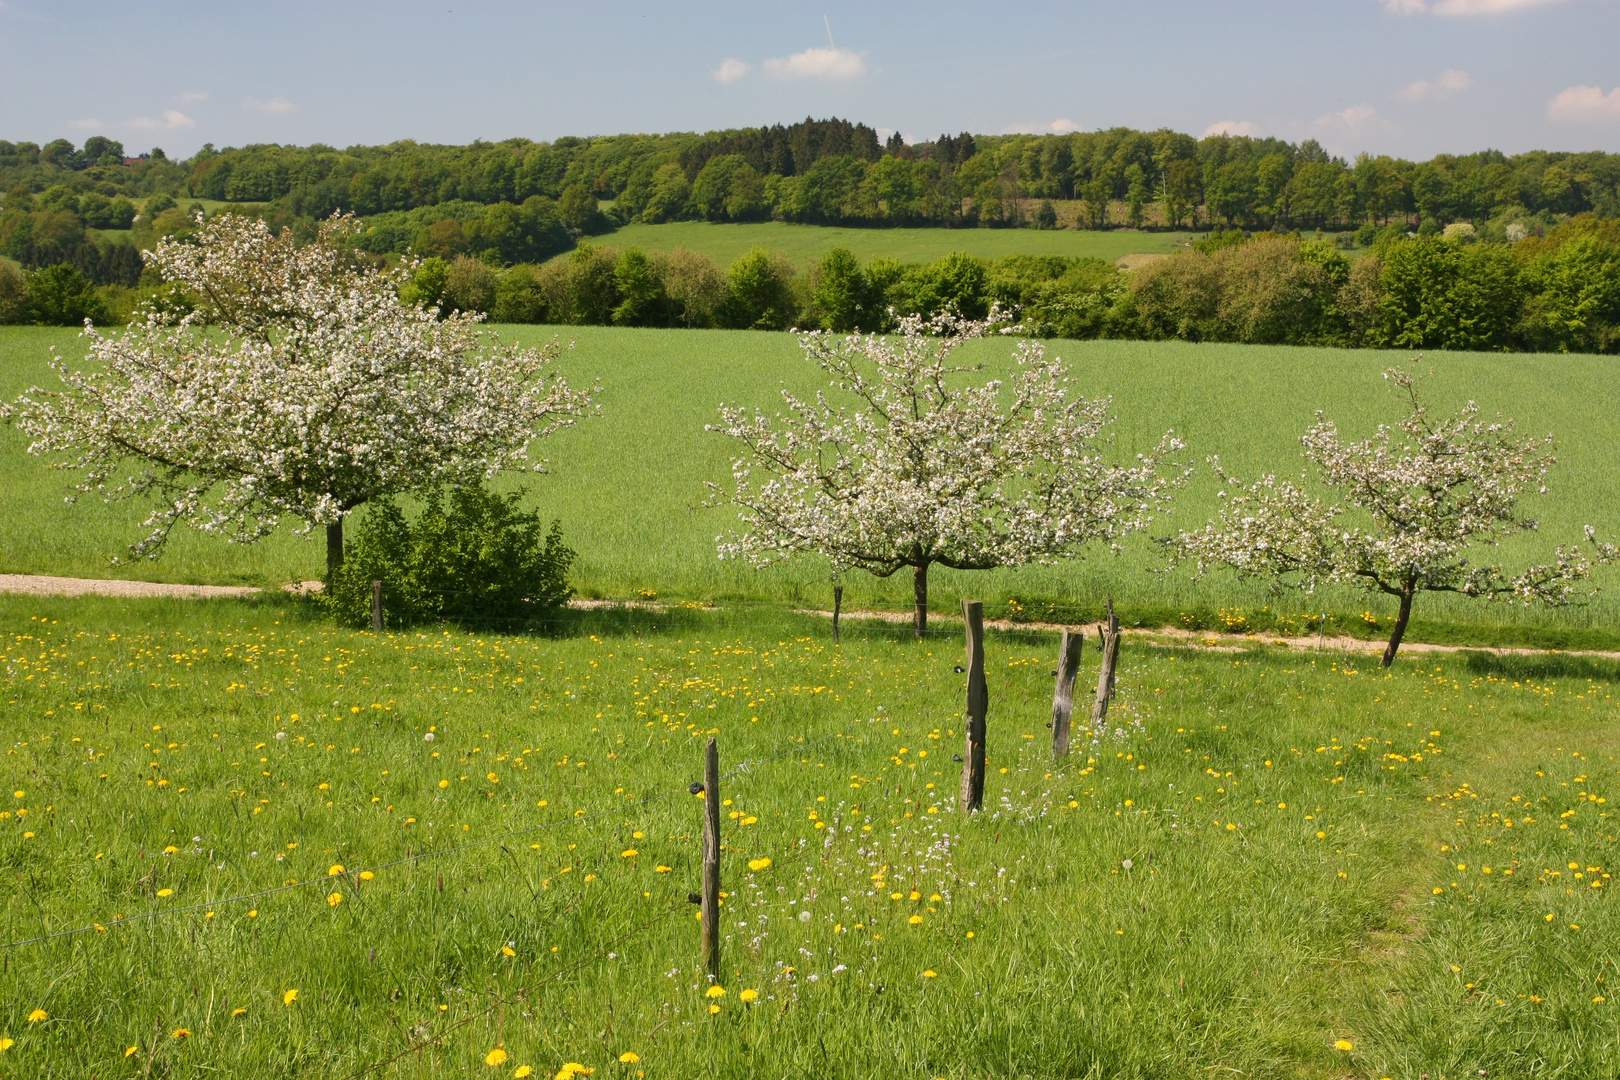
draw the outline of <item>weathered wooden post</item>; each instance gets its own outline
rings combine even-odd
[[[372,627],[374,631],[380,632],[383,628],[382,586],[382,582],[379,580],[372,583]]]
[[[702,868],[701,921],[701,946],[704,964],[712,979],[718,982],[720,975],[720,952],[718,926],[720,893],[720,868],[719,864],[720,832],[719,764],[716,740],[711,737],[706,746],[703,798]]]
[[[1110,597],[1107,603],[1107,616],[1105,628],[1099,630],[1102,640],[1102,659],[1092,715],[1093,726],[1100,725],[1105,718],[1114,687],[1115,671],[1118,656],[1120,636],[1119,622]]]
[[[835,584],[833,588],[834,598],[834,605],[832,619],[832,632],[835,645],[839,643],[839,621],[843,588],[842,584]]]
[[[1059,661],[1053,703],[1052,724],[1052,752],[1055,760],[1060,760],[1068,755],[1075,683],[1083,661],[1084,635],[1080,629],[1065,629],[1062,633]]]
[[[983,602],[963,600],[966,641],[966,666],[967,670],[965,751],[960,791],[960,807],[963,812],[974,812],[982,807],[985,775],[985,747],[988,694],[984,671],[983,630]]]

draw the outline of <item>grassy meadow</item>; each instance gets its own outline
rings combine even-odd
[[[600,238],[599,243],[619,247],[637,247],[649,251],[668,251],[683,247],[708,255],[724,267],[755,246],[783,252],[796,263],[823,256],[830,249],[841,246],[853,251],[863,262],[882,256],[907,262],[930,262],[957,251],[990,259],[1017,254],[1116,259],[1129,254],[1168,253],[1193,237],[1185,232],[1147,232],[1135,230],[1072,230],[897,228],[889,229],[830,227],[773,222],[724,224],[703,222],[678,222],[661,224],[630,224]]]
[[[1354,438],[1399,415],[1379,371],[1393,362],[1435,371],[1425,390],[1441,410],[1475,397],[1487,414],[1511,414],[1524,431],[1557,435],[1560,449],[1548,496],[1527,503],[1543,522],[1541,534],[1511,543],[1500,556],[1510,566],[1548,557],[1554,544],[1576,542],[1589,522],[1611,537],[1620,531],[1620,463],[1609,432],[1620,405],[1610,359],[1581,356],[1434,354],[1419,358],[1380,352],[1172,343],[1062,341],[1049,346],[1070,362],[1079,392],[1114,396],[1116,449],[1125,457],[1148,448],[1170,427],[1188,442],[1197,473],[1155,535],[1207,520],[1218,492],[1204,458],[1216,454],[1242,477],[1267,468],[1291,475],[1302,467],[1297,440],[1320,407]],[[561,366],[578,383],[601,379],[603,414],[558,435],[537,451],[550,462],[550,474],[527,480],[533,502],[559,520],[579,556],[575,584],[587,596],[632,597],[646,590],[666,598],[827,604],[827,566],[813,559],[765,570],[715,559],[714,539],[736,520],[725,509],[704,509],[705,481],[726,481],[732,447],[705,429],[721,400],[777,410],[782,386],[810,394],[821,385],[789,334],[587,328],[501,327],[501,334],[536,344],[558,333],[577,344]],[[269,585],[321,575],[324,545],[285,532],[251,547],[238,547],[179,529],[156,563],[112,563],[138,535],[142,509],[62,500],[67,478],[26,453],[20,432],[0,427],[0,571]],[[1240,585],[1224,575],[1196,582],[1186,571],[1162,574],[1162,557],[1149,537],[1135,539],[1119,559],[1099,552],[1059,566],[964,574],[935,568],[931,596],[947,611],[966,593],[1000,606],[1017,599],[1031,615],[1055,605],[1093,610],[1105,595],[1120,599],[1128,618],[1202,626],[1271,626],[1305,630],[1309,603],[1334,611],[1333,629],[1376,634],[1391,605],[1357,592],[1337,591],[1316,598],[1271,597],[1260,584]],[[1620,577],[1605,569],[1598,580],[1607,590],[1588,606],[1551,612],[1425,595],[1417,603],[1414,634],[1418,639],[1555,644],[1610,643],[1607,628],[1620,624]],[[83,345],[70,329],[0,329],[0,395],[9,400],[32,384],[51,385],[50,348],[81,357]],[[850,576],[848,602],[895,607],[910,604],[909,579]],[[1009,342],[973,342],[964,355],[1004,371]]]
[[[194,603],[0,597],[0,696],[8,729],[0,853],[10,887],[0,893],[0,1076],[511,1077],[560,1075],[572,1062],[603,1077],[1406,1077],[1619,1076],[1611,792],[1616,748],[1613,664],[1466,656],[1379,672],[1362,660],[1126,648],[1108,731],[1084,732],[1066,762],[1051,761],[1046,729],[1055,641],[1047,634],[991,634],[987,811],[967,821],[954,812],[962,683],[959,640],[851,629],[835,648],[819,622],[766,613],[583,614],[548,636],[347,632],[314,621],[291,599]],[[701,972],[690,892],[698,886],[699,800],[686,792],[712,734],[723,761],[723,968],[717,991]]]

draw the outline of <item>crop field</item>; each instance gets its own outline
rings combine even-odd
[[[1613,664],[1468,656],[1381,673],[1358,660],[1126,648],[1113,712],[1061,763],[1048,750],[1053,638],[991,634],[987,810],[967,820],[955,811],[962,688],[959,639],[940,633],[921,643],[854,627],[833,647],[820,621],[680,608],[664,614],[585,613],[539,637],[436,631],[377,634],[333,630],[288,600],[189,603],[0,598],[0,689],[9,731],[0,855],[9,888],[0,893],[0,1076],[338,1077],[533,1076],[1184,1077],[1617,1076],[1612,787],[1616,741]],[[694,912],[701,799],[687,793],[710,735],[722,751],[722,978],[701,974]]]
[[[801,225],[776,222],[731,224],[682,222],[651,225],[631,224],[595,241],[617,247],[638,247],[647,251],[670,251],[681,246],[708,255],[724,267],[755,246],[782,252],[796,263],[821,256],[834,247],[846,247],[864,262],[878,256],[909,262],[930,262],[957,251],[987,258],[1018,254],[1116,259],[1127,254],[1168,252],[1192,238],[1189,233],[1167,232],[1072,230],[897,228],[871,229]]]
[[[1549,480],[1550,494],[1527,503],[1543,521],[1541,533],[1503,548],[1500,558],[1510,566],[1548,557],[1554,543],[1575,543],[1589,522],[1610,538],[1620,531],[1620,460],[1613,451],[1611,418],[1620,413],[1620,391],[1605,358],[1388,353],[1172,343],[1062,341],[1049,346],[1071,363],[1077,391],[1114,397],[1116,448],[1126,456],[1148,448],[1170,427],[1189,443],[1196,474],[1154,536],[1208,519],[1218,492],[1205,458],[1215,454],[1241,477],[1266,469],[1298,475],[1298,438],[1320,407],[1354,437],[1398,415],[1379,371],[1395,362],[1435,372],[1425,386],[1437,409],[1451,409],[1474,396],[1487,414],[1511,414],[1525,431],[1557,435],[1560,461]],[[580,557],[574,583],[587,596],[632,597],[644,591],[673,598],[827,604],[827,567],[814,559],[765,570],[716,559],[713,539],[736,521],[725,509],[705,509],[706,483],[728,480],[732,446],[705,429],[722,401],[777,410],[782,386],[813,393],[818,376],[788,334],[503,326],[502,334],[536,344],[558,333],[578,344],[561,365],[577,383],[601,378],[603,412],[539,447],[552,471],[528,482],[534,503],[559,520]],[[111,563],[137,537],[144,512],[134,505],[106,506],[91,498],[69,506],[61,498],[69,477],[28,456],[20,432],[0,427],[0,571],[188,582],[272,584],[320,576],[324,547],[287,531],[249,548],[178,530],[156,563]],[[1196,582],[1186,570],[1162,574],[1163,558],[1150,538],[1136,538],[1119,559],[1100,552],[1060,566],[966,574],[934,569],[931,594],[946,611],[965,593],[998,605],[1016,599],[1032,612],[1045,603],[1095,605],[1109,595],[1157,620],[1201,610],[1236,626],[1270,608],[1303,616],[1314,602],[1373,633],[1371,620],[1389,616],[1383,600],[1348,591],[1281,599],[1222,575]],[[1536,628],[1537,644],[1580,643],[1582,632],[1620,624],[1620,579],[1605,569],[1596,580],[1609,588],[1587,606],[1551,612],[1425,596],[1418,602],[1414,634],[1437,638],[1462,625],[1461,639],[1502,643]],[[83,344],[68,329],[0,329],[0,396],[11,399],[31,384],[50,385],[49,349],[80,357]],[[910,580],[849,576],[849,603],[902,607],[910,602]],[[1009,343],[974,342],[964,355],[1004,370]]]

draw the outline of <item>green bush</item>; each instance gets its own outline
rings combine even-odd
[[[419,515],[411,522],[395,500],[374,502],[360,522],[322,602],[342,622],[359,627],[370,624],[373,581],[382,581],[385,625],[394,628],[438,621],[508,627],[541,617],[565,603],[573,592],[566,579],[576,554],[564,544],[559,523],[553,521],[548,532],[538,513],[521,510],[519,494],[499,495],[479,486],[462,486],[429,493]]]

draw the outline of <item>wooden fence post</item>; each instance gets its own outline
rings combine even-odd
[[[372,586],[372,627],[374,631],[380,632],[383,628],[382,581],[373,581]]]
[[[982,806],[985,775],[985,747],[988,695],[984,669],[983,602],[963,600],[963,607],[966,638],[967,670],[965,751],[960,791],[960,809],[965,812],[978,811]]]
[[[1092,716],[1093,727],[1100,725],[1105,718],[1114,687],[1116,665],[1118,656],[1120,637],[1119,621],[1110,598],[1107,602],[1107,613],[1106,628],[1099,631],[1103,638],[1102,647],[1103,653]]]
[[[839,621],[843,588],[842,584],[835,584],[833,588],[834,598],[834,605],[832,619],[832,634],[835,645],[839,643]]]
[[[1052,751],[1055,761],[1068,756],[1074,689],[1083,658],[1084,634],[1080,629],[1065,629],[1062,633],[1059,661],[1053,702],[1052,727]]]
[[[702,842],[701,946],[704,964],[712,979],[718,983],[720,976],[720,952],[718,926],[720,893],[720,868],[719,864],[720,832],[719,760],[716,739],[711,737],[706,746],[704,777],[704,812]]]

